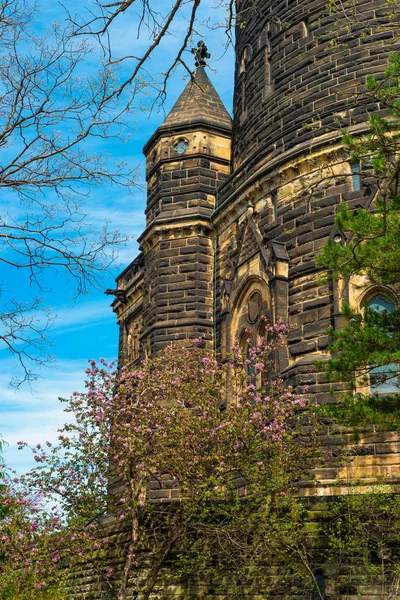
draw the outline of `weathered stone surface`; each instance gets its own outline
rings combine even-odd
[[[202,68],[196,72],[197,84],[190,81],[169,115],[146,146],[148,194],[146,214],[147,229],[140,239],[142,253],[118,278],[118,288],[126,292],[127,303],[113,302],[120,326],[120,356],[123,363],[131,325],[141,323],[141,353],[155,354],[173,340],[203,336],[208,346],[224,359],[235,340],[245,340],[249,330],[256,340],[263,333],[259,312],[275,323],[280,317],[292,327],[288,337],[288,349],[277,352],[277,363],[284,379],[298,391],[308,386],[310,396],[318,403],[336,403],[338,394],[349,390],[349,384],[328,382],[322,368],[316,365],[327,358],[330,340],[328,329],[340,325],[338,317],[342,302],[356,302],[355,292],[320,280],[322,273],[314,260],[334,231],[335,216],[342,201],[352,210],[372,202],[370,182],[362,181],[361,191],[353,191],[352,168],[340,150],[341,127],[364,127],[368,115],[378,109],[370,100],[359,101],[367,74],[381,74],[393,49],[393,26],[388,17],[388,10],[377,0],[354,0],[366,26],[365,35],[354,35],[348,30],[345,12],[333,15],[326,9],[326,0],[257,0],[257,13],[251,10],[251,0],[240,0],[240,9],[246,9],[246,26],[237,28],[233,131],[228,114]],[[400,440],[397,434],[379,433],[365,427],[357,444],[351,431],[329,422],[326,437],[320,437],[336,463],[323,466],[316,472],[318,486],[304,488],[304,494],[330,497],[345,492],[349,476],[367,484],[376,476],[388,478],[394,486],[399,477]],[[177,498],[177,490],[152,484],[149,491],[152,500],[165,502]],[[372,600],[382,598],[378,589],[344,591],[350,599],[362,593]],[[345,468],[339,462],[343,444],[347,447],[349,462]],[[179,139],[188,144],[182,154],[176,149]],[[167,595],[174,597],[179,592],[172,586]],[[183,590],[181,597],[190,598]]]

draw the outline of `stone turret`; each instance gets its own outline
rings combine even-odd
[[[194,52],[197,69],[173,109],[145,146],[148,192],[145,231],[140,238],[141,253],[118,278],[117,290],[106,290],[116,298],[113,304],[120,327],[120,361],[133,364],[146,352],[151,355],[173,340],[203,336],[209,348],[214,343],[218,358],[224,359],[237,340],[246,356],[249,337],[255,342],[265,335],[265,317],[273,324],[282,318],[290,327],[287,347],[276,352],[276,363],[282,377],[300,394],[307,384],[309,396],[319,404],[335,402],[348,384],[328,381],[320,363],[328,358],[329,330],[343,326],[342,305],[347,302],[357,314],[364,309],[365,299],[384,294],[399,307],[399,289],[359,288],[357,280],[321,283],[321,269],[315,260],[327,240],[345,244],[345,235],[336,228],[335,215],[342,202],[352,209],[373,206],[376,190],[359,164],[355,164],[342,145],[342,126],[356,136],[368,130],[368,114],[380,107],[361,94],[368,74],[380,75],[387,66],[389,54],[397,48],[395,25],[388,15],[390,2],[355,0],[351,4],[359,17],[355,30],[350,30],[346,10],[332,11],[323,0],[236,0],[237,19],[234,125],[206,73],[204,59],[210,57],[202,41]],[[373,425],[357,431],[357,441],[352,430],[332,424],[323,444],[334,459],[315,470],[315,480],[301,491],[308,496],[331,497],[349,493],[349,483],[356,482],[358,490],[384,478],[393,491],[400,491],[400,433],[377,431]],[[318,576],[330,597],[343,597],[340,575],[331,559]],[[383,598],[380,586],[352,586],[346,597]],[[150,491],[151,498],[167,502],[174,492],[168,488]],[[172,587],[165,592],[172,597],[195,597],[197,593]],[[343,465],[338,458],[345,445],[348,460]],[[272,597],[281,599],[280,590]],[[232,135],[232,170],[230,163]]]
[[[231,118],[207,75],[204,65],[200,64],[168,116],[144,147],[148,193],[146,215],[147,228],[139,240],[143,252],[144,268],[143,327],[142,342],[150,353],[156,352],[172,340],[202,336],[211,348],[213,338],[214,284],[214,253],[211,232],[211,216],[215,207],[217,187],[222,183],[230,172]]]
[[[237,8],[245,14],[246,26],[236,28],[236,65],[234,111],[233,168],[247,171],[245,177],[266,163],[299,146],[331,142],[335,134],[340,136],[339,126],[346,127],[360,125],[368,119],[368,113],[375,108],[361,96],[367,75],[383,73],[389,54],[395,50],[396,26],[390,17],[391,11],[390,3],[356,0],[352,4],[356,17],[351,28],[351,10],[328,10],[326,0],[258,0],[256,11],[251,0],[242,0]]]

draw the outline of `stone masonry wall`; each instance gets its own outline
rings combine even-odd
[[[192,124],[190,116],[192,108],[192,94],[199,93],[199,88],[189,86],[184,93],[190,114],[185,115],[185,106],[179,116],[183,122],[173,126],[162,125],[146,147],[148,192],[146,213],[147,229],[139,240],[144,258],[144,293],[142,342],[151,355],[172,341],[187,338],[203,337],[212,349],[214,298],[213,292],[214,278],[214,252],[211,231],[211,215],[215,207],[216,191],[230,172],[230,130],[227,125],[223,131],[219,129],[219,124]],[[207,101],[202,97],[201,107]]]
[[[211,344],[213,327],[213,249],[210,237],[200,231],[188,228],[166,233],[164,239],[160,239],[146,255],[146,269],[144,273],[144,328],[142,337],[149,340],[149,349],[152,354],[172,341],[187,338],[195,338],[201,335]]]
[[[329,355],[328,348],[330,341],[328,330],[340,325],[342,304],[349,301],[350,294],[348,284],[339,291],[338,284],[332,282],[320,283],[325,271],[314,262],[322,248],[335,233],[335,217],[341,203],[345,202],[351,209],[371,206],[375,193],[368,180],[362,181],[361,191],[352,191],[353,181],[350,164],[342,160],[340,150],[334,157],[332,153],[321,153],[317,156],[304,154],[301,160],[282,163],[279,177],[266,169],[255,185],[246,187],[246,196],[255,208],[251,218],[257,226],[262,238],[262,247],[268,256],[255,271],[251,269],[244,272],[239,282],[240,270],[233,276],[232,289],[239,288],[256,276],[269,280],[269,292],[272,297],[272,320],[282,318],[290,327],[288,339],[288,361],[284,368],[284,374],[299,392],[306,384],[317,402],[333,402],[332,389],[337,393],[348,389],[347,384],[337,382],[334,386],[326,381],[326,376],[315,367],[314,361],[323,360]],[[228,205],[219,215],[218,263],[219,291],[224,277],[232,277],[230,264],[237,231],[245,213],[235,218],[232,205]],[[280,300],[274,299],[272,282],[273,272],[269,250],[276,242],[284,247],[288,260],[287,276],[280,279]],[[218,327],[224,319],[224,309],[220,291],[218,297]],[[335,169],[326,170],[324,165],[329,158],[336,163]],[[275,209],[271,210],[271,189],[275,195]],[[224,219],[228,224],[224,228]]]
[[[367,112],[376,108],[366,100],[361,101],[354,95],[364,86],[366,75],[383,73],[389,55],[394,49],[394,25],[389,22],[388,9],[381,0],[357,0],[358,23],[348,31],[349,22],[343,12],[329,14],[325,0],[258,0],[256,11],[251,1],[244,0],[238,5],[246,25],[238,25],[236,33],[237,63],[234,107],[233,156],[233,172],[230,185],[225,186],[221,196],[221,202],[235,190],[261,165],[300,144],[310,144],[321,136],[338,129],[338,125],[355,125],[365,122]],[[270,86],[265,82],[268,76],[271,81]]]
[[[146,215],[147,225],[151,224],[156,218],[169,219],[176,217],[195,215],[210,216],[215,204],[215,190],[223,183],[230,171],[228,157],[229,141],[205,131],[186,132],[184,138],[189,145],[187,152],[181,156],[173,148],[174,140],[180,136],[162,138],[157,144],[155,149],[150,152],[147,162],[147,173],[148,191]]]
[[[289,256],[288,291],[288,312],[287,321],[291,329],[288,337],[292,371],[297,371],[293,363],[301,358],[304,370],[307,355],[310,355],[310,361],[323,357],[330,342],[327,329],[335,327],[341,304],[347,300],[347,290],[339,298],[335,297],[335,286],[331,281],[321,285],[322,269],[315,264],[315,259],[334,230],[334,219],[341,202],[346,202],[350,208],[365,206],[370,202],[370,196],[365,194],[369,190],[351,191],[351,178],[338,176],[329,186],[315,191],[310,203],[299,193],[293,195],[293,189],[288,192],[284,185],[278,192],[279,201],[277,218],[273,220],[268,219],[260,225],[266,245],[272,240],[284,242]],[[316,394],[317,401],[333,401],[329,391],[331,386],[327,383],[323,374],[314,373],[293,381],[300,385],[309,385],[309,392]],[[335,384],[335,392],[346,390],[346,384]]]
[[[315,470],[315,484],[305,486],[303,492],[306,497],[310,512],[307,520],[311,531],[324,519],[328,504],[339,494],[349,493],[349,485],[356,482],[361,493],[380,477],[389,482],[393,491],[400,491],[400,433],[377,432],[372,425],[358,432],[359,439],[355,440],[353,430],[330,424],[322,441],[332,456],[330,464]],[[188,600],[229,600],[233,597],[228,593],[217,593],[210,582],[192,580],[190,584],[184,584],[173,577],[171,567],[168,560],[161,570],[151,600],[183,599]],[[339,570],[333,561],[329,561],[324,572],[327,597],[333,600],[356,600],[362,598],[370,600],[387,600],[387,596],[378,584],[368,583],[353,586],[341,586],[338,582],[338,575],[345,572],[346,565],[342,565]],[[112,600],[113,596],[106,585],[102,584],[97,571],[91,564],[82,564],[71,572],[68,578],[68,600]],[[125,549],[129,538],[122,524],[109,516],[103,523],[100,534],[110,540],[110,553],[102,564],[113,568],[115,575],[122,569],[123,554],[116,552],[114,548]],[[174,503],[178,494],[171,481],[166,478],[161,482],[150,482],[148,497],[150,502]],[[283,588],[268,596],[261,594],[254,596],[254,600],[287,600],[287,591]],[[311,593],[304,591],[304,593],[290,596],[295,600],[310,600]],[[344,444],[347,448],[348,458],[344,463],[337,458],[342,454]],[[128,600],[135,600],[133,581],[128,596]],[[145,567],[139,576],[146,576]]]

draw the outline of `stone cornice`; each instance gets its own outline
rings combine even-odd
[[[183,186],[180,188],[174,188],[173,190],[169,190],[165,192],[161,191],[156,194],[152,200],[148,204],[145,210],[145,214],[147,215],[160,199],[174,197],[178,197],[182,195],[202,193],[208,195],[215,196],[215,188],[201,184],[194,184],[189,186]]]
[[[173,238],[182,237],[182,235],[188,236],[201,234],[208,235],[211,228],[211,223],[209,218],[197,215],[190,216],[184,215],[182,217],[178,216],[156,220],[152,222],[138,239],[141,248],[146,254],[150,250],[160,241]]]
[[[339,150],[343,147],[341,140],[342,132],[331,132],[320,137],[312,142],[306,142],[294,147],[271,160],[266,159],[264,163],[240,185],[231,192],[228,196],[215,210],[212,218],[216,225],[220,215],[228,206],[228,210],[236,200],[248,192],[249,187],[256,189],[258,180],[265,179],[268,175],[273,178],[278,172],[281,178],[285,169],[281,164],[292,162],[302,156],[306,160],[310,160],[318,154],[323,154]],[[224,191],[255,157],[253,156],[246,160],[243,164],[230,175],[218,189],[218,195],[221,196]],[[360,135],[369,131],[369,127],[367,123],[364,123],[348,128],[348,132],[354,135]],[[291,165],[288,163],[287,168],[289,169]]]
[[[157,169],[162,165],[170,163],[175,163],[179,160],[183,162],[186,160],[205,158],[215,163],[219,163],[223,165],[229,166],[231,162],[230,160],[219,156],[216,154],[210,154],[202,152],[194,152],[181,155],[171,156],[160,158],[156,161],[152,167],[147,171],[146,176],[146,181],[148,181]]]
[[[294,179],[299,179],[302,175],[294,175],[289,172],[297,164],[309,162],[326,154],[342,150],[341,133],[337,132],[321,136],[318,140],[314,140],[312,145],[308,143],[301,144],[262,165],[240,185],[216,208],[211,217],[213,225],[218,233],[222,229],[234,221],[245,213],[249,204],[253,204],[266,195],[274,188],[287,183]],[[238,176],[243,166],[231,174],[218,190],[219,197],[226,186],[232,185],[234,178]],[[348,130],[352,135],[361,135],[369,130],[367,124],[364,123],[353,127]],[[279,185],[272,180],[279,178]]]

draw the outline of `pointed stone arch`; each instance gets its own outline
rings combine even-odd
[[[399,297],[397,293],[391,287],[383,285],[371,285],[359,295],[358,302],[358,306],[356,307],[360,312],[375,296],[382,296],[387,297],[389,301],[393,303],[393,305],[396,309],[400,306]]]
[[[233,292],[231,306],[230,333],[230,347],[242,336],[244,331],[247,330],[256,338],[259,334],[260,329],[263,317],[270,321],[272,320],[272,310],[271,296],[267,279],[257,275],[253,275],[248,277],[238,285],[237,289]]]

